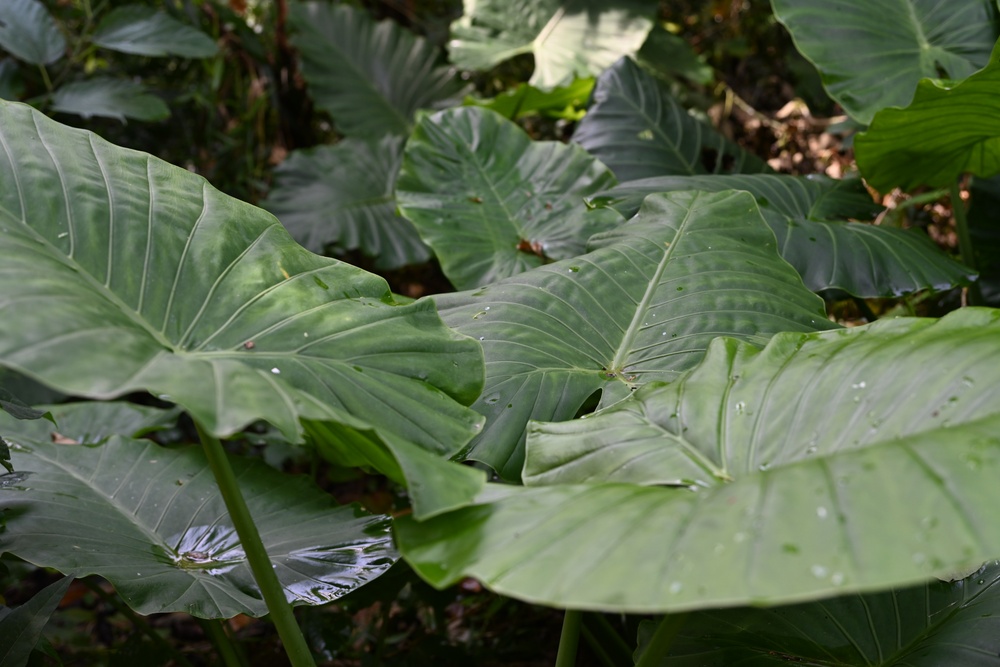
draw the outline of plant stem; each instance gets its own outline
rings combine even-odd
[[[687,619],[687,614],[667,614],[661,621],[647,645],[645,650],[635,663],[635,667],[652,667],[660,662],[667,654],[674,638]]]
[[[974,250],[968,226],[965,208],[961,195],[960,182],[956,180],[951,185],[950,196],[959,244],[960,253],[963,265],[977,272]],[[970,305],[981,305],[982,299],[980,294],[978,282],[974,282],[968,289],[968,301]]]
[[[270,617],[276,628],[293,667],[314,667],[314,660],[298,625],[257,530],[220,441],[205,430],[197,421],[196,427],[209,463],[257,584],[268,608]]]
[[[565,612],[555,667],[571,667],[575,664],[581,626],[583,612],[578,610],[566,610]]]
[[[241,657],[221,622],[217,619],[199,619],[200,624],[212,642],[226,667],[246,667],[246,661]]]

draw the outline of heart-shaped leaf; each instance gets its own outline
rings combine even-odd
[[[420,109],[437,109],[459,104],[466,87],[455,76],[452,68],[438,65],[439,51],[433,44],[390,21],[373,22],[364,10],[341,4],[333,6],[319,2],[298,2],[290,4],[290,21],[294,31],[292,40],[300,54],[302,71],[316,105],[330,113],[339,132],[345,136],[380,138],[388,134],[404,136],[409,133],[415,112]]]
[[[494,282],[542,264],[547,259],[565,259],[583,253],[589,236],[621,224],[623,218],[611,210],[590,211],[583,198],[608,188],[616,182],[608,169],[580,148],[553,141],[534,142],[516,124],[491,111],[473,106],[443,111],[422,119],[407,144],[397,188],[400,213],[414,223],[425,242],[433,249],[450,281],[459,289],[469,289]]]
[[[263,206],[277,216],[296,240],[310,250],[321,254],[330,247],[333,253],[358,249],[375,259],[375,266],[382,268],[396,268],[409,264],[423,263],[430,258],[430,252],[420,239],[412,223],[396,214],[396,200],[393,192],[402,157],[403,138],[390,135],[377,140],[345,139],[335,145],[295,151],[276,169],[274,186]]]
[[[904,109],[890,108],[877,112],[868,131],[857,136],[854,142],[858,165],[869,184],[884,193],[897,186],[907,191],[918,186],[948,187],[964,172],[987,178],[1000,172],[1000,151],[996,148],[1000,137],[1000,56],[998,52],[998,58],[987,67],[957,84],[923,80],[918,85],[912,103]]]
[[[168,118],[171,113],[164,101],[149,91],[147,87],[140,82],[103,76],[67,83],[56,90],[52,98],[52,109],[58,112],[74,114],[84,118],[99,117],[108,117],[124,122],[128,118],[143,121],[156,121]]]
[[[960,2],[940,2],[936,0],[850,0],[834,3],[823,0],[771,0],[775,15],[788,29],[799,51],[816,66],[830,95],[856,120],[868,124],[881,108],[908,105],[921,78],[945,76],[957,80],[968,76],[986,64],[1000,31],[997,6],[990,0],[972,0]]]
[[[556,606],[638,612],[664,612],[735,605],[790,602],[906,584],[973,566],[1000,553],[1000,530],[992,511],[1000,501],[1000,365],[1000,310],[964,309],[939,320],[896,319],[854,329],[808,334],[778,334],[763,351],[732,339],[717,339],[701,365],[676,383],[645,387],[632,398],[590,418],[567,423],[537,425],[529,438],[525,479],[540,488],[490,487],[475,505],[425,521],[399,520],[395,531],[402,552],[423,577],[439,587],[471,575],[501,593]]]
[[[42,2],[38,0],[5,0],[0,6],[0,47],[21,60],[34,65],[46,65],[61,59],[66,49],[66,42],[55,21]]]
[[[155,57],[174,55],[189,58],[207,58],[216,54],[219,50],[212,38],[194,27],[186,24],[155,8],[136,4],[116,7],[101,20],[92,39],[96,45],[120,52]]]
[[[573,139],[610,168],[619,180],[626,181],[658,176],[733,173],[752,173],[770,171],[765,163],[724,137],[707,124],[693,117],[683,108],[665,83],[645,71],[631,59],[623,58],[599,76],[592,98],[590,110],[574,131]]]
[[[82,576],[95,573],[109,580],[127,603],[140,614],[180,611],[204,618],[228,618],[238,614],[258,616],[268,613],[201,448],[169,449],[147,442],[113,436],[100,446],[61,445],[20,436],[12,457],[19,472],[0,477],[0,502],[6,513],[3,550],[38,565]],[[291,604],[324,604],[347,593],[384,572],[396,560],[387,516],[366,515],[356,506],[335,508],[330,497],[305,478],[285,475],[256,460],[231,459],[232,466],[279,579]]]
[[[642,45],[653,24],[657,3],[648,0],[539,0],[512,2],[505,0],[464,0],[464,15],[452,24],[452,40],[449,45],[451,60],[460,67],[475,70],[488,69],[516,55],[532,53],[536,67],[529,83],[541,89],[550,89],[571,83],[573,79],[598,75],[620,57],[637,51]]]
[[[898,296],[923,289],[942,290],[968,283],[976,274],[945,255],[922,234],[891,227],[845,222],[846,218],[871,219],[880,209],[859,179],[836,181],[832,179],[771,174],[735,174],[725,175],[656,177],[623,183],[592,199],[593,204],[611,206],[627,217],[635,213],[644,197],[651,193],[695,189],[709,191],[743,189],[754,195],[765,219],[779,241],[779,252],[800,274],[807,287],[816,292],[835,289],[866,298]]]
[[[968,577],[954,581],[932,580],[923,585],[883,592],[839,597],[808,603],[764,609],[752,608],[706,611],[691,614],[674,639],[667,658],[658,663],[665,667],[727,667],[738,664],[786,667],[790,664],[843,665],[937,667],[941,665],[995,665],[1000,663],[1000,562],[992,561]],[[643,651],[656,623],[646,620],[639,626],[639,655]]]
[[[96,398],[109,398],[142,389],[163,395],[186,409],[214,435],[226,436],[261,418],[272,423],[291,439],[299,439],[301,418],[340,421],[360,429],[375,428],[447,456],[463,447],[482,418],[455,401],[470,402],[481,392],[482,354],[478,344],[446,329],[430,302],[394,307],[385,281],[351,266],[312,254],[296,245],[272,215],[214,191],[202,178],[141,153],[115,147],[89,133],[61,126],[22,104],[0,103],[0,282],[8,287],[0,297],[0,318],[19,325],[0,329],[0,362],[66,392]]]
[[[650,196],[636,219],[616,230],[592,239],[592,253],[544,266],[477,290],[436,297],[442,317],[453,328],[481,341],[486,355],[487,376],[484,391],[473,407],[487,416],[487,425],[467,456],[492,466],[505,477],[518,478],[523,464],[523,432],[529,420],[570,420],[593,393],[603,391],[603,405],[623,397],[638,386],[653,380],[671,380],[699,362],[712,337],[725,334],[763,342],[774,332],[789,330],[807,331],[834,327],[826,318],[821,300],[804,288],[796,272],[776,254],[774,239],[749,193],[729,192],[714,194],[690,192]]]

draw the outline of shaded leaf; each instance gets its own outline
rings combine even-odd
[[[995,212],[1000,209],[1000,176],[987,179],[974,178],[970,187],[971,200],[968,212],[968,223],[976,258],[976,265],[981,273],[978,285],[987,305],[1000,306],[1000,223]]]
[[[150,92],[144,84],[135,81],[105,77],[96,77],[86,80],[70,82],[58,88],[52,96],[52,111],[74,114],[86,118],[97,116],[113,118],[123,122],[128,118],[144,121],[156,121],[166,119],[171,113],[162,99]]]
[[[684,192],[650,196],[636,220],[592,240],[592,253],[540,267],[477,290],[436,297],[442,317],[454,329],[481,341],[486,357],[486,386],[473,407],[488,417],[485,429],[473,442],[468,457],[491,465],[506,478],[518,478],[522,467],[524,430],[529,420],[571,420],[590,395],[600,392],[605,406],[651,380],[672,380],[699,362],[712,337],[725,334],[762,342],[777,331],[808,331],[835,326],[826,319],[821,300],[806,290],[795,271],[777,255],[774,238],[749,194]]]
[[[968,283],[976,274],[948,257],[923,234],[890,227],[846,222],[845,218],[870,219],[881,210],[859,179],[837,181],[820,177],[800,177],[776,174],[735,174],[729,175],[655,177],[623,183],[591,200],[594,205],[611,206],[627,217],[637,211],[643,198],[651,193],[695,189],[709,191],[741,189],[753,194],[767,223],[778,239],[781,256],[796,268],[807,287],[816,292],[835,289],[866,298],[898,296],[923,289],[942,290]]]
[[[746,608],[700,612],[691,615],[672,644],[669,657],[658,664],[668,667],[727,667],[731,665],[787,665],[791,663],[884,666],[936,667],[942,665],[1000,665],[1000,568],[994,560],[967,577],[954,582],[933,580],[923,585],[877,593],[845,596],[809,603],[765,609]],[[641,652],[654,624],[644,620],[638,633]]]
[[[52,417],[50,413],[34,409],[21,401],[15,396],[5,389],[0,386],[0,409],[15,418],[21,420],[36,420],[44,417],[52,421]]]
[[[100,21],[92,40],[98,46],[125,53],[156,57],[175,55],[190,58],[205,58],[213,56],[219,51],[213,39],[193,26],[188,25],[153,7],[133,4],[116,7]]]
[[[45,65],[53,63],[62,58],[66,49],[66,42],[53,17],[40,0],[4,0],[0,5],[0,47],[21,60],[33,65]]]
[[[828,92],[851,116],[863,123],[870,123],[876,112],[886,107],[908,105],[921,78],[946,76],[957,80],[968,76],[986,64],[995,41],[1000,34],[997,7],[991,0],[973,0],[957,3],[934,0],[852,0],[836,3],[819,0],[771,0],[775,15],[788,29],[798,50],[817,67]]]
[[[212,189],[202,178],[141,153],[115,147],[89,133],[62,126],[23,105],[0,102],[0,281],[20,288],[0,296],[0,318],[20,324],[0,330],[0,363],[75,395],[104,399],[146,389],[181,405],[211,433],[225,437],[262,418],[293,440],[300,438],[300,418],[340,421],[363,430],[371,426],[447,456],[457,452],[477,430],[481,417],[458,402],[471,402],[481,392],[482,352],[477,344],[445,328],[430,302],[394,307],[385,280],[343,263],[313,255],[295,244],[273,216]]]
[[[73,576],[66,576],[44,588],[33,596],[29,601],[0,618],[0,663],[8,667],[22,667],[28,664],[32,651],[40,638],[50,616],[54,612],[73,580]]]
[[[14,459],[20,472],[0,478],[0,500],[7,514],[3,549],[35,564],[81,575],[96,574],[108,579],[129,606],[141,614],[181,611],[203,618],[228,618],[240,613],[258,617],[268,613],[204,456],[198,447],[174,449],[115,436],[98,446],[66,446],[23,438]],[[384,572],[396,559],[389,530],[389,517],[364,514],[357,506],[335,507],[330,497],[306,478],[283,474],[258,461],[234,458],[230,462],[288,600],[293,604],[324,604],[347,593]]]
[[[657,24],[650,32],[641,48],[635,57],[638,61],[656,71],[669,76],[681,76],[693,82],[706,86],[711,85],[715,79],[715,72],[702,55],[694,52],[690,44],[683,38],[669,32]]]
[[[484,471],[450,461],[402,439],[384,435],[377,437],[372,433],[329,422],[306,422],[306,429],[310,439],[326,460],[341,466],[377,470],[392,480],[406,486],[414,517],[420,520],[469,504],[485,485],[487,476]]]
[[[415,112],[420,109],[435,109],[457,105],[466,90],[451,68],[438,65],[439,51],[433,44],[390,21],[373,22],[364,10],[344,5],[333,6],[317,2],[297,3],[290,4],[290,21],[294,31],[292,41],[300,53],[302,71],[317,106],[330,113],[339,132],[350,137],[381,137],[387,134],[405,136],[410,132]]]
[[[488,69],[514,56],[529,53],[534,56],[535,68],[529,84],[542,89],[550,89],[568,84],[574,79],[598,75],[620,57],[638,50],[652,27],[657,3],[648,0],[521,0],[514,2],[503,0],[465,0],[463,16],[452,24],[452,40],[449,44],[450,59],[461,68],[476,70]]]
[[[34,440],[45,442],[51,440],[58,430],[58,435],[78,443],[97,444],[114,435],[137,437],[173,426],[177,421],[178,409],[164,409],[124,402],[111,401],[107,402],[78,402],[47,406],[43,406],[51,417],[51,423],[39,421],[17,425],[15,430],[9,431]]]
[[[1000,151],[996,148],[1000,139],[1000,95],[996,92],[1000,84],[1000,59],[962,82],[955,84],[921,80],[911,103],[906,109],[890,108],[877,112],[868,131],[860,134],[853,140],[859,168],[871,186],[885,193],[896,186],[907,191],[923,184],[933,187],[949,187],[963,172],[986,178],[1000,172]]]
[[[397,268],[405,265],[427,262],[431,253],[420,239],[412,223],[396,214],[394,188],[402,157],[403,138],[389,135],[378,140],[345,139],[334,145],[295,151],[276,169],[274,186],[262,206],[276,215],[297,241],[313,252],[322,253],[330,246],[333,253],[358,249],[375,259],[378,268]]]
[[[690,115],[680,104],[666,84],[644,70],[631,59],[622,58],[598,78],[588,113],[575,129],[573,139],[610,168],[621,182],[657,176],[733,173],[752,173],[770,171],[766,164],[717,132],[714,128]]]
[[[24,88],[23,82],[21,78],[17,61],[12,58],[2,58],[0,61],[0,99],[11,100],[16,100],[23,94]]]
[[[578,147],[554,141],[534,142],[514,123],[484,108],[465,107],[447,110],[422,119],[407,144],[396,192],[401,214],[410,219],[440,261],[444,273],[458,289],[468,289],[500,280],[544,263],[545,259],[563,259],[583,253],[589,236],[620,224],[622,218],[612,210],[589,211],[582,199],[614,185],[614,178],[607,168]]]
[[[430,582],[440,587],[471,575],[500,593],[554,606],[636,612],[666,612],[736,605],[776,604],[908,584],[975,565],[1000,553],[1000,529],[992,514],[1000,498],[1000,399],[1000,311],[964,308],[940,320],[896,319],[854,329],[808,334],[777,334],[763,351],[732,339],[716,339],[702,364],[676,383],[645,387],[633,397],[591,417],[570,423],[537,425],[529,440],[525,480],[541,487],[488,487],[472,506],[419,523],[402,518],[396,525],[397,541],[406,559]]]

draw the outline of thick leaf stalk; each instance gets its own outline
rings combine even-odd
[[[307,644],[295,620],[292,609],[285,596],[284,591],[271,565],[270,560],[225,454],[221,442],[196,422],[196,426],[207,458],[257,584],[260,589],[289,659],[293,667],[314,667],[315,663]]]

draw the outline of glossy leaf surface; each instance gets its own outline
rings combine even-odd
[[[775,15],[788,29],[799,51],[817,67],[829,94],[856,120],[868,124],[880,108],[909,105],[920,78],[944,76],[956,80],[966,77],[985,65],[1000,31],[997,6],[990,0],[974,0],[959,2],[941,2],[937,0],[849,0],[833,3],[826,0],[771,0]]]
[[[530,53],[534,56],[535,68],[530,83],[543,90],[570,84],[573,79],[598,75],[620,57],[637,51],[642,45],[653,24],[657,3],[646,0],[465,0],[463,16],[452,24],[452,40],[449,45],[450,59],[460,67],[473,70],[488,69],[514,56]]]
[[[665,612],[734,605],[783,603],[912,583],[982,562],[1000,552],[1000,530],[992,513],[1000,499],[1000,399],[1000,311],[966,308],[938,321],[900,318],[854,329],[810,334],[778,334],[763,351],[731,339],[716,340],[701,366],[675,384],[645,387],[632,398],[589,418],[567,423],[537,425],[529,440],[525,479],[538,487],[490,487],[473,506],[423,522],[401,520],[395,528],[402,553],[425,578],[439,587],[471,575],[501,593],[556,606],[638,612]]]
[[[201,448],[167,449],[154,444],[114,436],[101,445],[61,445],[21,438],[13,457],[18,472],[0,478],[0,500],[8,513],[3,549],[37,565],[106,577],[130,607],[143,614],[182,611],[204,618],[228,618],[240,613],[259,617],[267,612]],[[329,496],[303,477],[287,476],[258,461],[233,458],[230,462],[289,601],[294,604],[324,604],[347,593],[384,572],[395,560],[387,516],[364,515],[356,506],[335,508]]]
[[[921,81],[911,104],[904,109],[884,109],[876,115],[868,131],[854,138],[858,165],[866,179],[875,188],[885,193],[897,186],[907,191],[923,184],[933,187],[949,187],[963,172],[987,178],[1000,172],[1000,94],[996,93],[1000,85],[1000,61],[996,61],[966,80],[954,85],[927,80]]]
[[[786,666],[790,664],[937,667],[941,665],[994,666],[1000,663],[1000,566],[993,560],[968,577],[954,581],[932,580],[922,585],[876,593],[846,596],[770,609],[740,609],[699,612],[690,616],[673,643],[669,657],[658,664],[664,667]],[[640,652],[654,624],[646,620],[639,629]]]
[[[0,362],[71,394],[105,399],[145,389],[183,406],[212,433],[224,437],[259,419],[271,422],[293,441],[300,437],[300,418],[341,421],[360,429],[376,423],[380,430],[447,456],[467,443],[481,419],[456,401],[471,402],[480,392],[482,355],[479,346],[443,326],[431,302],[394,307],[385,281],[354,267],[312,254],[296,245],[273,216],[215,191],[200,177],[141,153],[118,148],[86,132],[65,128],[23,105],[1,103],[0,112],[0,282],[19,287],[0,296],[0,318],[20,324],[0,330]]]
[[[795,271],[776,254],[774,238],[749,194],[729,192],[715,194],[688,192],[650,196],[637,218],[612,232],[593,238],[591,253],[541,267],[474,291],[436,297],[442,317],[450,326],[482,342],[486,357],[486,387],[473,407],[487,416],[487,425],[467,456],[490,465],[510,479],[519,477],[523,459],[522,438],[528,420],[565,420],[573,418],[589,396],[599,391],[604,405],[626,396],[632,389],[653,380],[672,380],[699,362],[712,337],[725,334],[763,342],[776,331],[810,331],[834,326],[826,319],[820,299],[806,290]]]
[[[216,54],[218,49],[213,39],[193,26],[184,23],[163,12],[147,6],[134,4],[117,7],[104,16],[96,30],[93,40],[96,45],[120,52],[153,57],[178,56],[189,58],[207,58]]]
[[[422,263],[430,259],[430,252],[420,239],[412,223],[396,214],[395,184],[402,158],[403,138],[388,135],[378,140],[345,139],[334,145],[294,151],[275,171],[274,185],[263,206],[276,215],[297,241],[311,251],[321,254],[329,248],[335,253],[359,249],[375,259],[375,266],[382,268],[396,268],[409,264]]]
[[[623,218],[612,210],[589,211],[582,200],[615,184],[615,179],[608,169],[580,148],[553,141],[535,142],[517,125],[494,112],[473,106],[444,111],[422,119],[407,145],[397,191],[400,212],[414,223],[425,242],[433,249],[451,283],[460,289],[469,289],[494,282],[541,265],[547,259],[566,259],[583,253],[589,236],[621,224]]]
[[[685,110],[663,82],[645,71],[631,59],[622,58],[598,78],[587,114],[574,131],[573,140],[609,167],[621,182],[658,176],[733,173],[756,173],[770,170],[766,164],[724,137],[709,125],[695,118]]]
[[[593,199],[593,204],[611,206],[627,217],[637,211],[643,198],[651,193],[695,189],[710,191],[741,189],[754,195],[765,219],[779,241],[779,252],[800,274],[807,287],[814,291],[837,289],[865,298],[898,296],[923,289],[942,290],[967,283],[975,274],[943,253],[922,234],[891,227],[847,222],[847,218],[870,221],[880,210],[859,179],[843,181],[772,174],[734,174],[725,175],[656,177],[623,183]]]
[[[21,60],[34,65],[45,65],[53,63],[62,57],[66,49],[66,42],[55,21],[42,2],[38,0],[5,0],[0,5],[0,47]]]
[[[381,137],[387,134],[405,136],[410,132],[415,112],[420,109],[436,109],[459,104],[465,87],[455,76],[453,69],[438,64],[441,55],[434,45],[390,21],[373,22],[364,10],[346,5],[331,6],[320,1],[290,4],[290,19],[294,32],[292,40],[300,54],[302,71],[317,106],[330,113],[339,132],[348,137]]]

